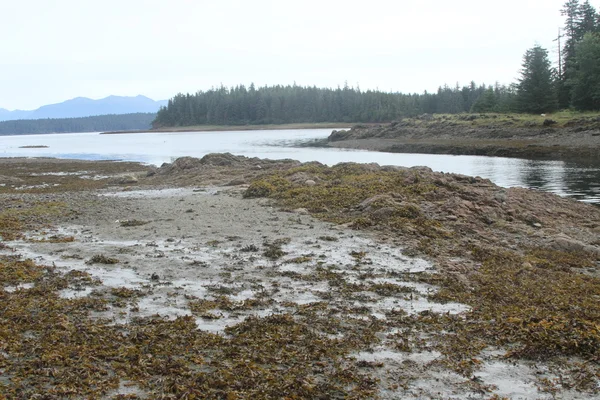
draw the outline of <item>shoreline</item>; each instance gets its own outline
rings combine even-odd
[[[358,149],[396,153],[416,153],[490,156],[548,160],[587,160],[595,162],[600,161],[600,119],[596,117],[575,117],[558,122],[538,116],[457,115],[459,116],[425,116],[407,119],[377,126],[356,125],[348,131],[332,132],[325,145],[330,147]]]
[[[254,125],[213,125],[199,126],[177,127],[153,128],[149,130],[118,131],[106,132],[102,132],[99,134],[131,134],[135,133],[172,132],[210,132],[233,131],[245,131],[268,130],[286,130],[309,129],[343,129],[350,128],[356,124],[352,123],[294,123],[292,124],[276,124]]]
[[[383,139],[353,139],[319,143],[314,147],[329,147],[397,153],[434,154],[483,156],[555,161],[565,161],[576,160],[580,162],[600,162],[600,147],[592,146],[571,146],[566,143],[562,145],[556,144],[548,144],[536,140],[528,141],[517,140],[513,141],[507,140],[471,139],[456,138],[454,139],[425,139],[421,140]]]

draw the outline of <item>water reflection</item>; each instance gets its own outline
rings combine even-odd
[[[297,144],[326,138],[331,133],[330,129],[314,130],[273,130],[265,131],[146,133],[111,135],[100,135],[96,133],[13,136],[0,136],[0,157],[53,157],[74,159],[135,161],[157,165],[185,156],[201,157],[212,152],[225,152],[252,157],[275,159],[287,158],[302,161],[317,161],[330,165],[348,161],[364,163],[376,162],[382,165],[416,166],[425,165],[437,171],[450,172],[487,178],[502,187],[520,186],[548,191],[590,202],[600,203],[600,163],[580,163],[556,161],[541,161],[490,157],[385,153],[365,151],[324,148],[298,147]],[[24,149],[19,147],[28,145],[46,145],[48,148]]]
[[[572,163],[565,163],[562,180],[566,186],[564,194],[584,201],[600,203],[600,166],[589,163],[580,164]]]
[[[519,177],[524,187],[537,188],[549,191],[562,191],[564,188],[558,186],[562,183],[562,172],[565,170],[563,162],[550,162],[544,161],[522,160],[518,169]]]

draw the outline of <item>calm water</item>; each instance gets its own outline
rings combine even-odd
[[[543,190],[589,202],[600,203],[600,164],[582,164],[558,161],[542,161],[489,157],[412,154],[396,154],[365,151],[319,148],[295,147],[299,142],[324,138],[331,134],[331,129],[315,130],[286,130],[219,132],[140,133],[134,134],[102,135],[91,133],[11,136],[0,136],[0,157],[51,157],[96,160],[117,160],[136,161],[157,165],[185,156],[201,157],[206,154],[216,152],[228,152],[238,155],[274,159],[288,158],[303,161],[317,161],[330,165],[349,161],[365,163],[375,162],[384,165],[416,166],[425,165],[435,170],[488,178],[500,186],[519,186]],[[49,148],[35,149],[23,149],[19,147],[28,145],[45,145]]]

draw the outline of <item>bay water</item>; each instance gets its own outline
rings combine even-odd
[[[329,165],[345,162],[376,163],[381,165],[412,166],[427,166],[436,171],[450,172],[486,178],[501,186],[508,187],[518,186],[547,191],[592,203],[600,203],[600,163],[549,161],[494,157],[388,153],[302,146],[308,142],[326,138],[331,133],[331,129],[299,129],[291,130],[225,131],[217,132],[157,132],[122,134],[81,133],[32,135],[0,136],[0,157],[51,157],[71,159],[136,161],[159,166],[183,156],[201,157],[210,153],[225,153],[271,159],[293,159],[301,161],[317,161]],[[48,146],[43,148],[23,148],[23,146]]]

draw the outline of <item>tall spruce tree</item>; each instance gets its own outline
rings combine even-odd
[[[579,66],[577,59],[576,51],[578,43],[581,42],[586,34],[599,32],[600,28],[600,17],[598,13],[588,0],[584,0],[582,4],[580,0],[568,0],[563,6],[561,13],[565,18],[565,24],[564,31],[566,39],[563,51],[562,75],[558,77],[557,83],[559,102],[559,107],[564,108],[570,106],[573,98],[574,85]]]
[[[481,113],[492,112],[496,111],[497,104],[497,100],[496,95],[494,91],[494,88],[490,86],[489,88],[484,91],[474,103],[471,108],[471,112],[476,113]]]
[[[551,112],[556,110],[558,105],[553,76],[553,72],[547,50],[538,45],[532,48],[527,50],[523,59],[521,74],[517,88],[517,110],[526,113],[538,113]]]
[[[567,71],[570,63],[573,62],[575,55],[575,43],[582,38],[583,34],[581,33],[582,19],[582,7],[579,0],[568,0],[563,6],[561,13],[565,18],[564,34],[566,38],[564,46],[564,55],[563,60],[564,66],[563,71]]]
[[[600,34],[596,33],[587,33],[581,41],[576,45],[576,60],[578,68],[572,81],[572,105],[579,110],[600,110]]]
[[[596,10],[589,2],[589,0],[587,0],[581,5],[580,12],[580,20],[578,28],[578,34],[580,41],[586,33],[594,33],[598,32],[598,14]]]
[[[581,30],[582,12],[582,7],[579,0],[569,0],[564,3],[561,13],[565,18],[565,25],[563,30],[565,39],[562,51],[562,75],[558,77],[557,87],[558,91],[559,108],[569,108],[571,96],[571,87],[570,82],[576,70],[575,55],[575,46],[578,40],[582,38]]]

